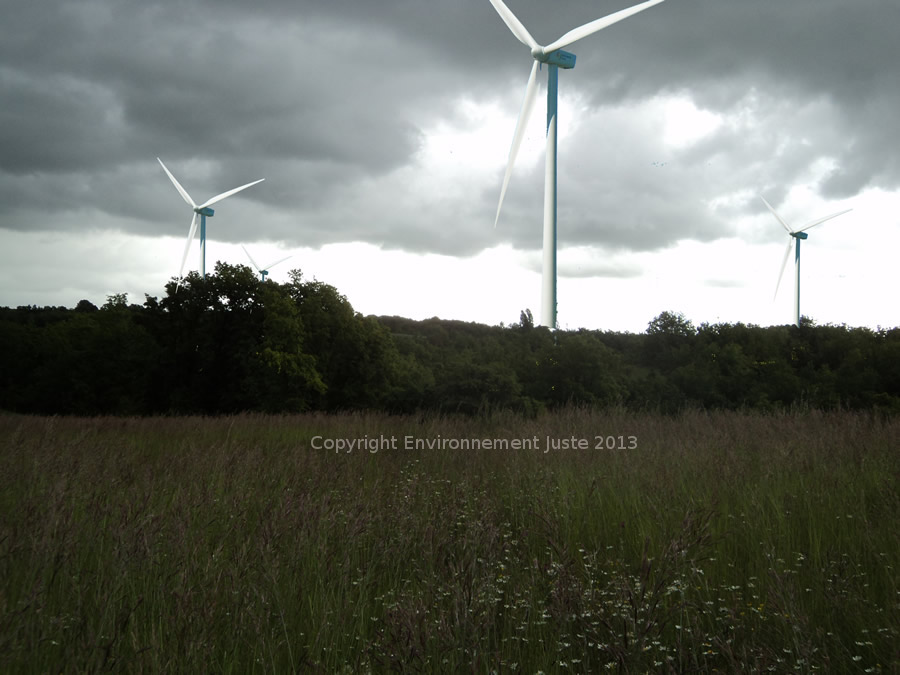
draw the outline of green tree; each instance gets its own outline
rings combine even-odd
[[[177,289],[173,281],[167,287],[167,296],[157,305],[164,326],[161,338],[166,350],[168,370],[176,383],[169,393],[169,408],[181,411],[216,413],[250,410],[301,410],[312,406],[325,387],[313,359],[305,348],[303,321],[293,304],[289,291],[272,282],[261,282],[247,266],[234,266],[218,262],[214,272],[204,279],[192,272]]]
[[[664,311],[649,322],[647,331],[648,335],[675,337],[685,338],[694,336],[697,333],[691,321],[687,319],[682,313]]]
[[[306,410],[326,391],[326,387],[316,367],[316,358],[304,352],[305,332],[300,314],[287,289],[273,282],[260,283],[258,294],[264,308],[261,340],[256,354],[259,366],[255,371],[255,387],[260,408],[269,412]]]
[[[532,329],[534,326],[534,322],[532,313],[530,309],[524,309],[520,314],[520,319],[519,324],[520,328],[525,329]]]
[[[680,366],[686,365],[691,359],[692,338],[696,336],[696,331],[691,322],[685,318],[683,314],[665,311],[649,322],[647,332],[647,338],[644,344],[644,359],[646,363],[665,372],[669,372]]]
[[[389,398],[397,376],[397,353],[389,332],[374,318],[367,318],[354,311],[347,299],[332,286],[315,280],[306,282],[298,269],[290,273],[291,280],[287,285],[289,295],[296,304],[306,332],[306,350],[316,358],[316,366],[326,387],[321,405],[328,410],[374,408],[384,405]]]
[[[543,401],[552,406],[571,404],[608,405],[622,401],[627,394],[621,383],[622,365],[619,356],[605,345],[590,331],[568,333],[556,331],[556,344],[546,343],[537,355],[538,366],[537,389],[529,392],[533,398]]]
[[[475,363],[463,353],[443,369],[437,389],[437,399],[441,410],[470,414],[483,413],[499,410],[517,410],[521,408],[521,388],[513,371],[499,363]]]

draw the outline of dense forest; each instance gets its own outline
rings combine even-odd
[[[217,414],[250,411],[267,412],[369,410],[403,413],[427,410],[476,414],[505,409],[531,414],[567,404],[608,405],[673,412],[687,408],[773,410],[791,407],[873,409],[891,413],[900,411],[900,328],[877,330],[816,324],[805,318],[801,326],[762,327],[740,324],[694,325],[680,313],[663,312],[640,334],[581,330],[552,332],[534,324],[530,311],[521,311],[519,324],[494,326],[436,319],[417,321],[396,317],[363,317],[335,288],[292,271],[289,283],[261,282],[249,268],[220,263],[205,279],[192,272],[179,287],[170,282],[162,299],[146,295],[143,305],[129,304],[126,295],[112,295],[101,308],[83,299],[73,310],[61,307],[0,308],[0,409],[25,413],[90,415]]]

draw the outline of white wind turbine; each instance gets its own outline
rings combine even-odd
[[[534,59],[508,158],[495,220],[496,227],[516,156],[520,147],[537,92],[536,74],[540,64],[548,64],[547,119],[547,143],[545,176],[542,285],[542,325],[555,329],[557,312],[556,291],[557,267],[556,263],[557,235],[557,108],[558,68],[570,69],[574,67],[576,58],[574,54],[564,51],[563,48],[602,29],[662,2],[664,0],[650,0],[585,24],[567,33],[554,42],[546,46],[540,46],[502,0],[489,0],[495,9],[517,39],[531,49],[531,54]]]
[[[760,198],[769,210],[785,229],[789,236],[775,291],[776,297],[788,260],[792,245],[795,245],[795,286],[794,309],[794,325],[800,326],[800,241],[807,239],[808,235],[805,231],[826,221],[848,212],[853,209],[846,209],[810,222],[798,229],[794,230],[785,222],[768,202],[760,194]]]
[[[210,206],[228,197],[260,182],[266,179],[260,179],[218,195],[208,200],[201,205],[197,205],[164,164],[161,159],[157,158],[160,164],[175,187],[186,203],[192,207],[193,215],[179,273],[179,285],[190,246],[196,233],[198,220],[198,215],[200,222],[200,274],[205,279],[206,222],[206,218],[214,216],[214,210]]]
[[[267,277],[271,268],[290,258],[290,255],[271,263],[261,268],[255,261],[246,248],[242,244],[242,248],[254,267],[261,276],[261,281],[266,281],[266,277]]]

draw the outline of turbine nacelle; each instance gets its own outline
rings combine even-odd
[[[790,236],[801,240],[805,240],[809,237],[808,233],[804,232],[794,232],[790,233]]]
[[[545,54],[543,47],[537,47],[532,50],[532,55],[538,62],[556,66],[565,69],[570,69],[574,68],[576,60],[576,55],[559,49]]]
[[[214,215],[214,211],[212,208],[206,207],[205,208],[195,207],[194,212],[200,215],[208,217],[212,217]]]

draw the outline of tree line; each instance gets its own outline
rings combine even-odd
[[[84,299],[72,309],[61,307],[0,308],[0,409],[25,413],[94,415],[224,414],[248,411],[271,412],[378,410],[394,413],[433,411],[478,414],[504,409],[531,414],[569,404],[624,407],[674,412],[690,407],[771,411],[796,407],[868,409],[900,412],[900,330],[820,326],[805,318],[800,326],[763,327],[741,324],[693,324],[681,314],[665,311],[651,321],[643,334],[588,330],[554,331],[535,326],[529,310],[522,311],[518,324],[493,326],[449,320],[361,316],[335,288],[292,271],[288,282],[260,281],[248,267],[220,263],[205,279],[193,272],[179,284],[168,282],[163,299],[146,295],[143,305],[129,304],[126,295],[113,295],[99,308]]]

